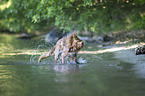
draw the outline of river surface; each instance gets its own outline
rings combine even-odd
[[[83,64],[68,64],[70,63],[64,64],[55,64],[53,56],[43,60],[40,64],[37,61],[41,53],[49,51],[53,44],[45,44],[43,40],[23,40],[19,39],[14,35],[0,34],[0,96],[145,96],[145,77],[144,79],[145,73],[140,73],[144,76],[138,77],[137,71],[142,69],[143,70],[144,68],[135,69],[136,64],[132,63],[128,63],[114,57],[114,52],[108,52],[96,54],[88,53],[91,51],[98,50],[95,44],[86,44],[81,53],[78,57],[80,62]]]

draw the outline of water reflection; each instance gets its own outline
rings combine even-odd
[[[0,66],[0,80],[9,79],[11,79],[13,77],[9,74],[11,74],[11,71],[5,70],[5,67],[7,66],[1,65]]]
[[[68,73],[73,72],[78,72],[79,70],[79,65],[77,64],[69,65],[71,64],[64,64],[62,65],[55,65],[54,68],[55,71],[58,72]]]

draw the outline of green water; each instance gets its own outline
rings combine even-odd
[[[12,35],[7,35],[1,34],[0,37],[0,96],[145,96],[145,77],[138,77],[134,68],[135,64],[128,63],[122,62],[118,59],[113,58],[114,54],[113,53],[93,54],[79,54],[79,58],[87,61],[86,63],[77,65],[73,64],[54,64],[54,57],[51,57],[42,61],[42,63],[37,63],[37,58],[38,60],[39,55],[32,55],[32,53],[38,53],[44,49],[49,50],[49,46],[53,46],[44,44],[44,47],[39,48],[40,45],[43,45],[43,40],[25,40],[17,39]],[[90,45],[87,43],[83,50],[88,50],[86,47]],[[93,43],[93,49],[89,50],[95,50],[95,46]]]

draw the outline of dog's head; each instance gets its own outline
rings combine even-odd
[[[78,39],[78,36],[76,34],[76,32],[73,32],[73,41],[72,46],[74,46],[75,47],[73,51],[79,51],[82,47],[83,49],[84,43],[79,37]]]

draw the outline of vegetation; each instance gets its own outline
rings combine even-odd
[[[103,32],[103,33],[112,31],[125,30],[136,30],[145,29],[145,7],[143,7],[145,2],[144,0],[0,0],[0,30],[8,30],[14,32],[29,32],[27,33],[33,32],[36,30],[40,30],[54,26],[61,28],[59,29],[71,30],[75,29],[80,31],[84,31],[85,30],[97,33],[99,32]]]

